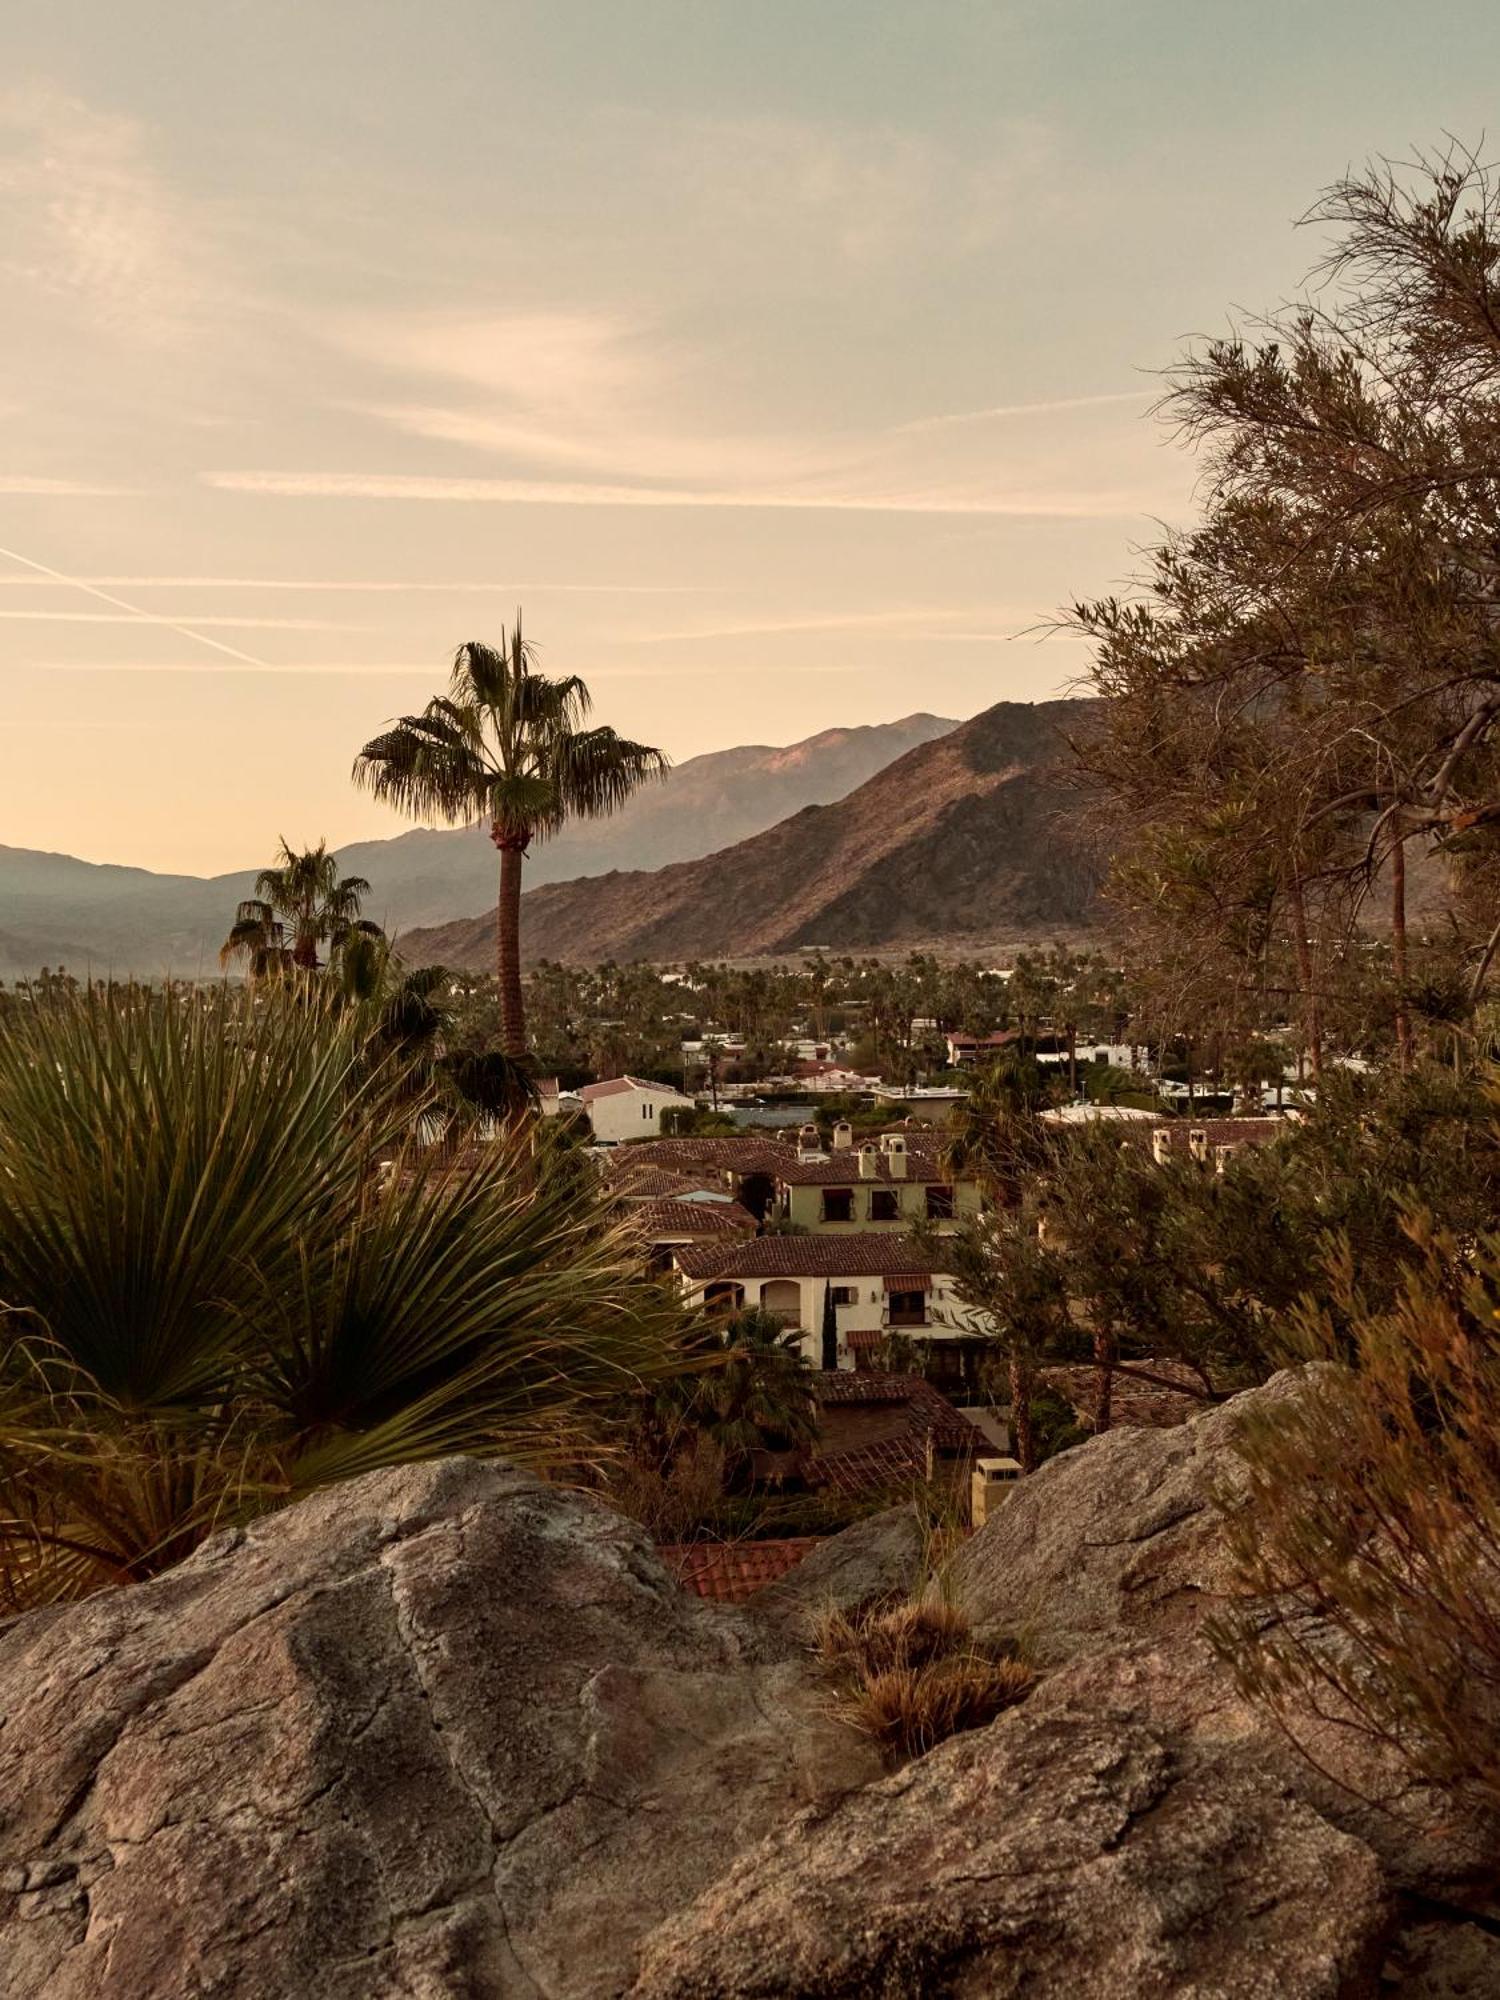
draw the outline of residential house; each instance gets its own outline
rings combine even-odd
[[[940,1134],[896,1129],[857,1144],[851,1127],[843,1122],[834,1128],[832,1147],[825,1149],[815,1126],[804,1126],[794,1143],[760,1135],[670,1138],[630,1149],[633,1158],[673,1172],[702,1174],[732,1192],[757,1218],[815,1232],[848,1236],[859,1232],[906,1233],[921,1221],[947,1232],[980,1210],[983,1195],[976,1179],[954,1175],[946,1163]]]
[[[589,1118],[596,1141],[606,1145],[619,1144],[630,1140],[659,1137],[661,1112],[674,1108],[696,1110],[696,1100],[671,1086],[627,1076],[582,1086],[577,1095]]]
[[[921,1221],[949,1231],[980,1211],[982,1196],[978,1181],[952,1173],[936,1135],[889,1132],[857,1144],[848,1125],[836,1126],[832,1148],[823,1152],[815,1128],[805,1128],[795,1150],[787,1148],[774,1164],[776,1218],[816,1233],[905,1232]]]
[[[689,1302],[728,1312],[754,1308],[779,1316],[788,1330],[798,1332],[801,1353],[816,1368],[829,1371],[873,1366],[880,1352],[900,1340],[919,1345],[935,1381],[971,1381],[989,1328],[987,1320],[959,1304],[939,1252],[899,1234],[865,1231],[844,1235],[767,1235],[685,1246],[673,1252],[673,1263]]]
[[[924,1377],[906,1374],[847,1370],[816,1374],[811,1383],[819,1408],[819,1435],[801,1475],[808,1488],[854,1496],[895,1495],[918,1484],[940,1481],[951,1485],[961,1504],[967,1498],[968,1476],[975,1455],[991,1449],[985,1434]]]
[[[727,1237],[752,1236],[757,1230],[757,1218],[711,1175],[673,1172],[636,1158],[637,1148],[626,1147],[613,1151],[601,1162],[605,1185],[631,1232],[640,1240],[649,1270],[669,1270],[674,1250],[691,1244],[720,1242]]]

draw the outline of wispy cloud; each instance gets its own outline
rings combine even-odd
[[[0,606],[0,620],[12,622],[160,626],[168,624],[185,632],[188,628],[180,623],[147,611],[83,611],[18,609]],[[252,616],[212,615],[194,617],[192,634],[197,637],[201,628],[237,628],[309,632],[314,631],[355,631],[367,628],[323,619],[282,618]]]
[[[738,622],[629,635],[630,643],[700,642],[730,638],[841,631],[863,631],[902,630],[915,627],[936,636],[960,636],[941,633],[943,621],[976,615],[973,611],[937,605],[875,612],[858,612]]]
[[[140,489],[79,480],[0,473],[0,496],[70,497],[133,497]]]
[[[988,496],[931,492],[869,494],[676,488],[404,474],[227,470],[203,473],[204,482],[215,489],[273,497],[517,504],[587,507],[710,508],[1046,518],[1123,519],[1150,512],[1154,503],[1145,496],[1125,493],[1044,493]]]
[[[256,657],[187,624],[163,615],[145,613],[138,607],[93,584],[88,583],[11,549],[0,548],[0,558],[10,561],[57,584],[72,587],[109,606],[115,611],[138,616],[162,629],[169,629],[219,654],[250,666],[264,666]]]
[[[76,585],[122,589],[234,590],[287,592],[377,594],[489,594],[512,595],[518,592],[619,596],[667,596],[712,594],[714,586],[695,584],[576,582],[531,579],[502,582],[369,579],[294,579],[251,577],[95,575],[70,579]],[[50,588],[46,575],[0,576],[0,588]]]
[[[47,86],[31,85],[0,91],[0,191],[7,215],[1,270],[9,281],[85,308],[95,326],[159,343],[185,334],[205,287],[206,249],[184,204],[177,200],[151,164],[145,130],[136,120],[105,112]]]
[[[243,665],[216,661],[184,662],[135,661],[57,662],[28,662],[31,671],[48,674],[99,675],[245,676],[249,678],[285,676],[353,678],[382,677],[413,677],[431,681],[442,671],[430,660],[417,663],[259,663]],[[712,680],[714,671],[696,666],[677,667],[650,664],[591,666],[588,681],[625,680]],[[779,666],[773,663],[757,668],[758,674],[796,679],[806,675],[849,675],[867,671],[863,663],[821,663]]]
[[[967,411],[930,416],[907,421],[892,428],[891,435],[913,435],[946,428],[1021,417],[1056,414],[1091,408],[1144,402],[1158,393],[1154,390],[1133,390],[995,405]]]

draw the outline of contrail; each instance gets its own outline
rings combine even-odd
[[[87,582],[60,572],[15,551],[0,546],[0,555],[53,581],[82,591],[114,608],[168,629],[244,664],[264,669],[268,663],[190,627],[163,616],[146,611]]]

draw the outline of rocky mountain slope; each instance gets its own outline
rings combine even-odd
[[[743,1610],[701,1603],[675,1586],[641,1529],[588,1498],[498,1465],[459,1460],[374,1474],[214,1541],[165,1577],[0,1625],[0,1963],[7,2000],[254,1995],[256,2000],[380,2000],[459,1993],[477,2000],[673,2000],[1067,1994],[1081,2000],[1370,2000],[1395,1990],[1419,2000],[1500,1992],[1496,1827],[1404,1785],[1390,1757],[1316,1714],[1288,1718],[1309,1755],[1242,1696],[1204,1634],[1226,1576],[1212,1494],[1236,1491],[1231,1431],[1243,1412],[1275,1413],[1306,1381],[1287,1375],[1174,1431],[1117,1431],[1056,1458],[1018,1488],[959,1556],[948,1591],[977,1626],[1029,1633],[1043,1676],[1024,1703],[889,1774],[830,1709],[830,1686],[805,1640],[814,1613],[914,1582],[920,1531],[908,1509],[858,1525]]]
[[[529,956],[573,962],[683,959],[773,953],[811,944],[853,949],[936,940],[1013,938],[1076,929],[1091,921],[1097,877],[1093,863],[1068,836],[1069,798],[1053,774],[1067,753],[1061,732],[1084,710],[1076,701],[999,704],[935,741],[913,749],[835,805],[807,808],[760,835],[697,860],[650,872],[619,873],[533,889],[523,901],[523,940]],[[411,959],[481,969],[493,963],[493,916],[487,912],[465,923],[409,933],[403,942]]]
[[[946,719],[918,713],[890,724],[825,731],[788,747],[744,746],[689,759],[607,821],[576,826],[533,854],[530,878],[542,883],[604,870],[624,862],[648,868],[696,856],[753,834],[808,805],[836,800],[908,749],[934,740],[956,726]],[[64,855],[0,845],[0,977],[15,979],[62,962],[76,972],[197,975],[212,972],[236,902],[252,893],[255,868],[207,878],[86,862]],[[394,930],[445,922],[479,909],[495,893],[496,855],[483,829],[415,830],[389,839],[354,843],[337,851],[343,871],[366,876],[373,890],[368,913]],[[266,830],[266,861],[274,845],[274,830]]]

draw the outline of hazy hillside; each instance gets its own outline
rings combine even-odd
[[[527,880],[538,885],[621,868],[652,869],[677,861],[690,860],[758,833],[805,806],[836,801],[911,748],[942,736],[957,725],[951,720],[918,713],[890,724],[829,730],[787,747],[742,746],[690,759],[674,768],[664,783],[646,788],[608,820],[577,824],[535,850],[527,862]],[[460,831],[420,829],[387,841],[354,844],[340,851],[346,871],[367,876],[376,889],[371,915],[400,930],[471,914],[496,893],[496,854],[483,828]]]
[[[690,759],[608,821],[580,827],[538,850],[530,862],[530,880],[544,882],[628,864],[647,867],[698,856],[768,827],[799,808],[838,799],[909,748],[937,739],[956,725],[921,713],[890,724],[826,731],[789,747],[743,746]],[[15,978],[61,962],[76,971],[198,974],[212,970],[236,902],[251,893],[256,869],[272,855],[274,830],[265,839],[265,853],[242,871],[206,878],[85,862],[68,856],[0,845],[0,977]],[[365,875],[374,887],[369,913],[394,929],[444,922],[480,909],[494,891],[497,860],[483,830],[417,830],[388,839],[351,844],[338,852],[345,871]]]
[[[941,938],[978,940],[1088,924],[1093,910],[1096,870],[1068,839],[1067,796],[1050,774],[1066,751],[1058,730],[1085,705],[1057,700],[1036,705],[1001,703],[936,741],[915,748],[838,803],[804,809],[762,834],[708,856],[652,872],[636,871],[541,887],[526,895],[522,908],[528,957],[578,962],[770,953],[812,943],[855,949]],[[487,912],[469,921],[407,935],[411,956],[461,966],[488,967],[493,951],[493,918]]]

